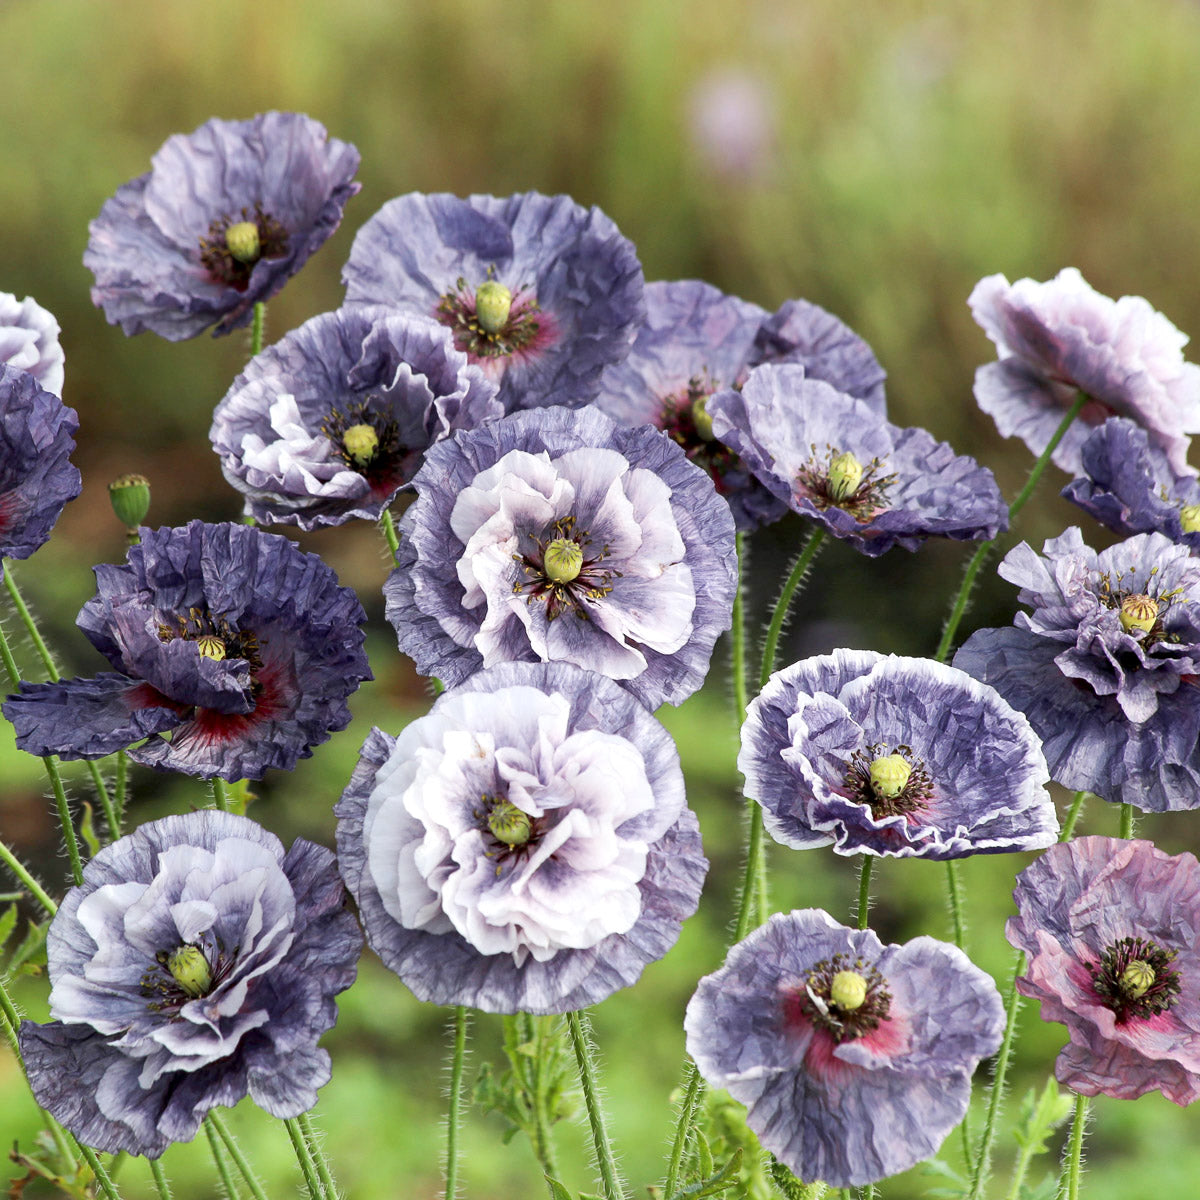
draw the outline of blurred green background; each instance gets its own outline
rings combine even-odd
[[[350,203],[342,229],[269,307],[268,341],[341,300],[339,272],[356,230],[386,200],[405,191],[562,192],[606,210],[638,247],[648,280],[700,277],[770,309],[796,295],[824,305],[869,339],[887,370],[891,419],[926,427],[992,467],[1011,496],[1030,465],[1023,447],[1004,443],[970,398],[973,369],[994,356],[964,301],[983,274],[1046,278],[1070,264],[1107,295],[1143,294],[1185,331],[1200,332],[1200,251],[1194,226],[1200,165],[1200,6],[1190,0],[1010,0],[1005,5],[829,0],[660,0],[342,3],[8,0],[0,8],[6,75],[0,125],[0,290],[32,296],[58,316],[67,357],[65,399],[79,411],[84,494],[66,510],[53,542],[16,571],[70,670],[91,673],[99,665],[71,624],[91,590],[90,565],[124,553],[105,490],[114,475],[139,470],[153,480],[155,522],[236,518],[239,508],[206,441],[212,409],[247,356],[244,335],[171,345],[148,334],[128,340],[91,306],[82,258],[88,223],[119,184],[145,170],[163,139],[215,116],[240,119],[269,108],[304,110],[361,151],[363,192]],[[614,1135],[635,1194],[659,1177],[682,1054],[681,1012],[698,976],[719,965],[741,850],[734,720],[722,666],[703,695],[663,716],[677,736],[714,871],[700,911],[670,956],[595,1013]],[[437,1194],[445,1012],[417,1003],[369,955],[328,1044],[336,1069],[318,1110],[342,1184],[354,1200]],[[387,562],[377,531],[364,525],[304,537],[358,590],[371,615],[374,681],[355,697],[356,722],[288,777],[266,779],[251,813],[282,835],[333,841],[331,812],[370,722],[394,731],[427,705],[423,684],[396,652],[379,593]],[[839,544],[825,549],[780,661],[845,645],[928,654],[968,552],[953,543],[867,562]],[[1097,1102],[1085,1188],[1094,1197],[1189,1193],[1197,1171],[1196,1118],[1153,1095],[1134,1103]],[[0,833],[59,888],[64,875],[39,765],[5,746],[0,757]],[[948,931],[940,867],[888,861],[877,868],[875,924],[886,940]],[[973,957],[1001,978],[1012,960],[1001,930],[1018,861],[1006,856],[965,862]],[[465,1194],[501,1198],[543,1194],[523,1141],[502,1147],[499,1121],[470,1115]],[[774,854],[776,907],[817,904],[847,920],[857,864],[824,854]],[[299,1181],[284,1133],[244,1106],[233,1117],[273,1197],[296,1194]],[[753,539],[753,617],[760,622],[804,530],[788,519]],[[13,1062],[0,1056],[0,1145],[30,1146],[38,1121]],[[204,802],[200,786],[135,772],[133,812],[139,821]],[[1063,1032],[1028,1015],[1021,1032],[1016,1094],[1043,1081]],[[181,1197],[217,1196],[202,1142],[172,1150],[164,1161]],[[1057,498],[1052,476],[1017,533],[1037,544],[1083,516]],[[992,577],[963,629],[1012,620],[1014,590]],[[1171,852],[1196,847],[1193,819],[1148,818],[1141,830]],[[580,1126],[562,1132],[568,1184],[592,1191]],[[497,1059],[498,1024],[487,1018],[475,1028],[473,1064]],[[44,981],[21,978],[16,996],[34,1017],[45,1015]],[[918,1169],[882,1189],[901,1198],[938,1184]],[[128,1196],[150,1194],[144,1166],[129,1162],[119,1175]],[[1116,834],[1116,810],[1097,802],[1083,829]],[[994,1194],[1005,1195],[1013,1145],[1006,1132]],[[957,1166],[957,1137],[943,1154]]]

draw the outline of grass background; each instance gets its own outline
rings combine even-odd
[[[350,203],[342,228],[269,307],[269,340],[340,301],[339,271],[357,229],[386,200],[405,191],[562,192],[605,209],[637,246],[649,280],[699,277],[770,308],[795,295],[825,305],[869,339],[887,370],[891,419],[926,427],[992,467],[1011,496],[1030,465],[1023,448],[1003,443],[970,398],[973,370],[993,353],[964,304],[975,281],[992,272],[1043,279],[1072,264],[1106,294],[1142,293],[1185,331],[1200,331],[1196,182],[1200,177],[1200,6],[1190,0],[1012,0],[1005,4],[808,0],[611,0],[601,5],[546,0],[310,3],[155,0],[8,0],[0,9],[6,68],[0,119],[0,289],[34,297],[59,316],[67,358],[66,400],[79,411],[84,495],[67,508],[52,542],[16,572],[71,672],[91,673],[99,665],[71,624],[91,588],[90,565],[124,553],[104,492],[111,477],[140,470],[154,483],[154,522],[236,518],[238,506],[205,439],[212,410],[247,355],[243,336],[170,345],[150,335],[127,340],[91,306],[82,258],[88,224],[117,185],[144,171],[162,140],[215,116],[238,119],[268,108],[304,110],[362,151],[362,193]],[[677,737],[714,870],[700,911],[671,955],[595,1012],[614,1134],[629,1178],[639,1188],[659,1177],[682,1050],[681,1013],[697,977],[719,964],[739,864],[741,821],[732,708],[719,664],[705,693],[663,717]],[[318,1109],[344,1189],[356,1200],[436,1194],[445,1012],[417,1003],[369,955],[328,1039],[336,1070]],[[379,591],[387,560],[375,530],[334,529],[300,539],[329,560],[369,607],[375,680],[354,697],[355,723],[289,776],[265,780],[252,814],[283,836],[332,841],[331,811],[371,722],[393,731],[426,708],[423,684],[395,651]],[[938,545],[869,562],[838,544],[825,550],[782,648],[780,662],[843,645],[928,654],[966,555],[961,545]],[[1196,1170],[1196,1118],[1154,1095],[1133,1103],[1097,1102],[1087,1195],[1187,1194]],[[64,875],[38,763],[0,746],[0,834],[58,887]],[[877,868],[875,924],[885,939],[948,934],[940,867],[887,861]],[[541,1194],[530,1154],[520,1140],[504,1148],[496,1119],[470,1116],[465,1193],[503,1199]],[[965,862],[973,958],[1000,978],[1012,959],[1001,934],[1018,857]],[[824,854],[772,853],[775,906],[818,905],[847,920],[857,864]],[[232,1117],[274,1197],[296,1194],[299,1183],[285,1134],[244,1105]],[[753,538],[753,620],[759,625],[804,530],[788,519]],[[0,1146],[29,1144],[38,1122],[13,1061],[0,1054]],[[135,771],[133,816],[140,821],[203,802],[199,785]],[[1027,1014],[1019,1045],[1018,1090],[1041,1085],[1063,1033]],[[1022,517],[1019,535],[1037,544],[1083,516],[1056,497],[1057,476]],[[753,110],[724,153],[700,136],[697,112],[741,94]],[[181,1197],[216,1196],[202,1140],[165,1158]],[[1186,814],[1146,819],[1141,831],[1172,852],[1196,847],[1195,820]],[[963,629],[1012,620],[1013,589],[991,578]],[[570,1186],[591,1190],[580,1127],[563,1132]],[[34,1017],[44,1015],[45,983],[21,979],[16,996]],[[496,1059],[497,1023],[476,1026],[473,1062]],[[882,1188],[899,1199],[937,1184],[917,1171]],[[119,1172],[123,1193],[148,1195],[145,1168],[130,1162]],[[1082,828],[1115,834],[1117,811],[1096,803]]]

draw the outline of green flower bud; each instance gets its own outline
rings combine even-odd
[[[372,426],[364,423],[347,427],[342,436],[342,443],[346,452],[354,463],[361,466],[368,464],[379,446],[378,434]]]
[[[259,231],[256,223],[245,221],[232,224],[225,231],[226,246],[231,256],[239,262],[246,264],[255,262],[260,255],[261,249]]]
[[[867,997],[867,982],[862,975],[854,971],[842,970],[834,975],[830,985],[830,1002],[844,1012],[854,1011],[862,1006]]]
[[[1193,533],[1200,532],[1200,505],[1186,505],[1181,508],[1180,516],[1182,531],[1186,533]]]
[[[1126,967],[1120,976],[1119,987],[1122,995],[1131,1000],[1136,1000],[1143,996],[1155,982],[1156,976],[1154,969],[1149,963],[1139,959],[1134,959]]]
[[[201,656],[218,661],[223,660],[226,656],[226,647],[224,641],[218,636],[211,634],[206,634],[197,638],[195,643]]]
[[[1131,632],[1136,629],[1148,632],[1153,629],[1159,615],[1159,606],[1155,598],[1142,594],[1128,595],[1123,599],[1120,608],[1120,622],[1125,632]]]
[[[487,333],[496,333],[503,329],[508,321],[512,302],[512,293],[505,285],[493,280],[489,280],[481,283],[476,292],[476,316],[480,328]]]
[[[830,497],[838,503],[853,496],[860,486],[865,469],[852,452],[848,451],[834,457],[830,464],[828,480],[828,489]]]
[[[713,424],[711,416],[707,413],[706,404],[708,397],[702,396],[693,401],[691,408],[691,414],[694,426],[698,437],[705,441],[710,441],[714,440]]]
[[[583,552],[581,547],[574,539],[558,538],[551,541],[545,549],[543,568],[547,578],[558,583],[569,583],[579,576],[583,560]]]
[[[493,805],[488,814],[487,822],[489,830],[498,841],[510,846],[521,846],[529,841],[532,830],[531,820],[528,815],[507,800],[500,800]]]
[[[869,773],[871,788],[880,799],[895,799],[902,792],[908,781],[913,768],[901,754],[892,754],[874,759],[870,764]]]
[[[117,519],[128,528],[136,528],[144,522],[150,506],[150,483],[145,477],[137,474],[130,474],[119,477],[109,485],[110,501]]]
[[[206,958],[202,951],[195,945],[187,944],[179,947],[167,955],[166,965],[171,975],[187,995],[194,998],[206,995],[212,985],[212,973]]]

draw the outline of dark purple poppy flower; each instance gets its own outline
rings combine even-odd
[[[458,428],[470,428],[502,412],[494,386],[454,348],[449,330],[383,307],[359,307],[316,316],[250,361],[216,409],[210,435],[227,480],[246,496],[246,512],[261,523],[292,523],[306,529],[343,523],[353,518],[376,519],[415,472],[428,445]]]
[[[76,624],[118,671],[55,683],[26,684],[2,706],[23,750],[71,759],[101,757],[148,737],[128,752],[135,762],[206,778],[261,778],[269,767],[288,769],[351,719],[346,700],[362,680],[372,678],[363,649],[365,614],[351,589],[339,586],[330,568],[283,537],[242,525],[195,522],[181,528],[142,529],[140,543],[129,548],[127,566],[97,565],[97,595],[82,608]]]
[[[1142,534],[1098,553],[1084,544],[1079,529],[1073,528],[1044,544],[1044,559],[1023,543],[1010,552],[998,569],[1001,576],[1023,588],[1018,599],[1033,611],[1017,613],[1015,628],[977,630],[956,654],[954,665],[996,688],[1012,706],[1025,713],[1042,742],[1052,778],[1063,785],[1151,811],[1195,808],[1200,802],[1200,688],[1200,561],[1159,534]]]
[[[821,910],[809,909],[777,915],[730,950],[723,968],[701,980],[686,1012],[687,1047],[704,1079],[748,1106],[747,1123],[763,1145],[802,1180],[838,1187],[860,1186],[897,1173],[932,1155],[967,1111],[973,1073],[979,1061],[999,1048],[1005,1017],[995,983],[957,948],[923,936],[902,945],[883,946],[872,930],[848,930]]]
[[[610,680],[567,664],[507,663],[474,675],[394,738],[375,728],[364,745],[358,766],[336,810],[339,866],[360,910],[369,943],[420,999],[499,1012],[559,1013],[583,1008],[635,982],[647,963],[663,957],[696,907],[707,865],[702,854],[696,817],[687,809],[677,752],[667,731],[631,696]]]
[[[883,371],[867,344],[836,318],[819,307],[800,300],[788,301],[775,315],[702,282],[651,283],[646,286],[647,317],[626,360],[606,370],[596,405],[623,425],[651,424],[664,430],[683,447],[689,458],[710,473],[719,493],[729,501],[738,528],[747,531],[782,517],[787,507],[756,480],[734,452],[715,437],[705,406],[712,393],[742,385],[751,367],[764,362],[800,363],[811,378],[822,379],[868,403],[882,417],[884,410]]]
[[[1183,361],[1182,349],[1189,339],[1142,297],[1126,296],[1116,301],[1094,291],[1075,268],[1067,268],[1044,284],[1027,278],[1010,285],[1004,275],[987,276],[976,285],[968,301],[974,317],[997,347],[1000,361],[977,368],[974,390],[977,403],[993,418],[1002,436],[1019,436],[1033,453],[1040,456],[1080,391],[1090,399],[1053,453],[1052,462],[1073,475],[1082,475],[1081,448],[1089,430],[1113,415],[1130,417],[1146,429],[1153,444],[1163,451],[1176,474],[1195,473],[1186,466],[1188,435],[1200,431],[1200,368]]]
[[[1176,476],[1163,452],[1152,445],[1145,430],[1128,419],[1112,418],[1093,431],[1082,444],[1081,457],[1084,477],[1076,479],[1063,490],[1062,495],[1077,504],[1104,525],[1124,535],[1156,531],[1188,547],[1194,555],[1200,553],[1200,484],[1194,475]]]
[[[914,551],[928,536],[985,540],[1008,527],[1008,509],[991,472],[968,456],[956,456],[948,443],[938,443],[922,428],[898,428],[877,415],[867,404],[807,375],[803,366],[768,364],[753,370],[741,390],[729,389],[716,393],[706,404],[715,436],[732,449],[778,499],[868,556],[879,556],[897,544]]]
[[[152,159],[152,170],[120,187],[91,224],[84,263],[96,277],[91,300],[129,336],[148,329],[173,342],[194,337],[213,325],[214,337],[250,322],[254,304],[275,295],[339,226],[345,204],[361,187],[352,180],[360,161],[354,146],[329,137],[323,125],[302,114],[269,112],[245,121],[210,120],[191,134],[171,136]]]
[[[550,197],[534,192],[505,197],[413,193],[391,200],[359,230],[343,273],[348,303],[389,304],[439,321],[451,329],[456,345],[497,384],[505,411],[555,404],[582,405],[595,397],[603,368],[624,358],[644,314],[642,271],[633,246],[599,208],[585,209],[564,195]]]
[[[1039,743],[1027,720],[995,692],[958,670],[933,661],[838,649],[832,655],[806,659],[775,674],[747,710],[738,765],[746,779],[745,793],[763,805],[765,827],[779,842],[799,849],[829,845],[839,854],[862,853],[947,859],[975,854],[1041,849],[1054,843],[1059,823],[1045,785],[1050,781]]]
[[[58,396],[62,394],[64,378],[64,356],[59,340],[60,327],[54,316],[29,297],[19,302],[13,294],[0,293],[0,364],[24,370],[32,374],[42,388]]]
[[[79,420],[74,410],[65,406],[56,394],[44,389],[31,372],[0,363],[0,580],[3,576],[3,558],[25,559],[46,542],[65,504],[81,491],[81,474],[69,461]]]
[[[1197,956],[1197,931],[1200,927],[1200,865],[1191,853],[1169,856],[1147,841],[1086,837],[1053,847],[1018,875],[1014,895],[1020,913],[1007,921],[1006,938],[1029,956],[1025,974],[1016,981],[1020,993],[1040,1000],[1042,1019],[1066,1024],[1071,1039],[1056,1061],[1056,1078],[1077,1093],[1132,1099],[1156,1088],[1179,1106],[1200,1099],[1200,960]]]
[[[246,817],[206,809],[151,822],[103,849],[85,866],[83,885],[70,889],[48,930],[47,951],[52,1022],[21,1022],[20,1046],[36,1100],[85,1144],[104,1151],[159,1156],[173,1142],[191,1140],[209,1108],[234,1105],[248,1093],[269,1114],[288,1119],[310,1109],[330,1075],[330,1056],[316,1042],[336,1021],[335,995],[352,984],[363,942],[330,851],[299,838],[287,853],[276,837]]]
[[[717,636],[730,625],[736,560],[732,517],[706,474],[687,460],[682,449],[656,429],[619,427],[600,411],[551,407],[508,415],[473,431],[460,432],[432,446],[414,482],[418,496],[400,522],[398,565],[384,586],[387,618],[397,630],[400,649],[413,658],[419,671],[455,686],[481,668],[507,661],[567,661],[617,680],[649,707],[682,701],[702,685]]]

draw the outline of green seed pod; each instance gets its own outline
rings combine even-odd
[[[710,441],[714,440],[712,417],[707,412],[706,403],[708,397],[702,396],[693,401],[691,408],[693,423],[698,437],[705,441]]]
[[[1120,605],[1120,622],[1125,632],[1131,632],[1136,629],[1148,632],[1153,629],[1159,615],[1159,606],[1156,600],[1148,595],[1138,594],[1125,597]]]
[[[196,644],[199,654],[204,657],[219,661],[223,660],[226,656],[226,647],[224,641],[218,636],[211,634],[205,634],[196,639]]]
[[[1156,976],[1154,969],[1149,963],[1139,959],[1134,959],[1126,967],[1120,976],[1119,987],[1122,995],[1131,1000],[1136,1000],[1143,996],[1155,982]]]
[[[848,970],[841,970],[834,975],[830,985],[830,1002],[844,1012],[854,1011],[862,1006],[867,996],[867,982],[861,974]]]
[[[837,502],[843,501],[853,496],[860,486],[865,469],[852,452],[847,451],[833,458],[830,464],[828,480],[828,488],[830,497]]]
[[[129,474],[118,478],[109,485],[110,502],[117,519],[127,528],[133,529],[143,524],[148,512],[151,499],[149,482],[143,475]]]
[[[512,302],[512,293],[505,285],[493,280],[489,280],[481,283],[476,292],[476,316],[480,328],[487,333],[496,333],[503,329],[508,321]]]
[[[1181,530],[1186,533],[1193,533],[1200,532],[1200,505],[1184,505],[1180,511]]]
[[[258,228],[254,222],[245,221],[230,225],[225,232],[226,246],[231,256],[239,262],[246,264],[255,262],[260,256],[261,246]]]
[[[545,549],[543,568],[547,578],[558,583],[569,583],[579,576],[583,560],[583,550],[574,539],[559,538],[551,541]]]
[[[869,768],[870,784],[876,795],[882,799],[895,799],[904,790],[913,768],[901,754],[892,754],[874,759]]]
[[[487,822],[489,830],[498,841],[510,846],[519,846],[529,842],[532,830],[532,824],[528,815],[507,800],[502,800],[494,804],[488,815]]]
[[[347,428],[342,435],[342,444],[353,462],[361,466],[367,464],[375,454],[379,444],[379,438],[374,428],[368,424],[357,424]]]
[[[211,970],[204,954],[197,946],[187,944],[177,948],[167,956],[166,965],[172,976],[186,994],[194,998],[206,995],[212,984]]]

